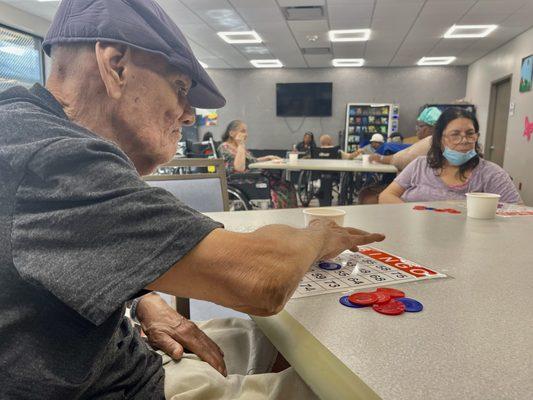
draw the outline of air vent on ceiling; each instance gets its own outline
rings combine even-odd
[[[314,48],[302,48],[302,54],[307,55],[322,55],[331,54],[331,51],[329,47],[318,47]]]
[[[320,20],[325,18],[325,12],[323,6],[297,6],[295,7],[287,7],[283,9],[285,16],[287,20]]]

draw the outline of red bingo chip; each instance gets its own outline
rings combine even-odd
[[[388,302],[391,300],[391,296],[387,293],[382,291],[376,291],[375,294],[377,297],[377,299],[376,304],[380,304]]]
[[[388,302],[383,304],[375,304],[372,306],[375,311],[382,314],[389,315],[399,315],[405,312],[405,306],[404,304],[400,302],[395,300],[392,300]]]
[[[377,288],[377,292],[382,292],[387,294],[392,298],[405,297],[405,293],[404,292],[397,289],[391,288]]]
[[[376,294],[375,293],[359,292],[353,294],[348,297],[348,299],[351,303],[359,305],[370,305],[376,303],[378,298]]]
[[[451,214],[461,214],[461,212],[457,210],[453,209],[448,209],[447,212]]]

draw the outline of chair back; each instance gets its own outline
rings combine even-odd
[[[333,147],[318,147],[313,149],[312,152],[312,158],[319,159],[339,159],[340,157],[339,146],[335,146]]]
[[[213,139],[210,139],[205,141],[199,142],[193,142],[189,144],[188,153],[188,158],[203,158],[216,157],[216,148]]]
[[[172,169],[188,170],[198,168],[210,170],[214,172],[185,174],[155,175],[150,175],[143,179],[151,186],[163,188],[171,193],[186,205],[200,212],[208,212],[229,211],[229,205],[226,176],[223,159],[201,159],[176,159],[162,166]]]

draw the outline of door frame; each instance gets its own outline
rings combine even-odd
[[[494,135],[494,122],[495,118],[496,98],[496,92],[495,87],[500,83],[504,81],[508,80],[511,88],[511,94],[512,96],[512,91],[513,75],[512,73],[491,81],[490,86],[490,95],[488,112],[487,123],[487,130],[485,138],[485,142],[483,150],[485,157],[487,157],[491,147],[493,143]]]

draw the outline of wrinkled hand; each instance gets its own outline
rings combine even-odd
[[[215,343],[192,322],[182,316],[165,302],[160,296],[155,293],[151,293],[144,296],[137,306],[136,315],[147,338],[150,345],[155,348],[163,351],[175,360],[180,360],[184,352],[184,348],[186,348],[211,365],[223,375],[227,377],[227,370],[224,361],[224,354],[217,344]]]
[[[342,227],[329,220],[321,219],[317,219],[310,222],[308,229],[320,231],[324,234],[325,239],[319,255],[319,259],[330,259],[335,257],[343,251],[348,249],[354,252],[358,252],[358,246],[369,244],[375,242],[383,241],[386,237],[382,234],[376,233],[371,233],[354,228],[348,227]]]

